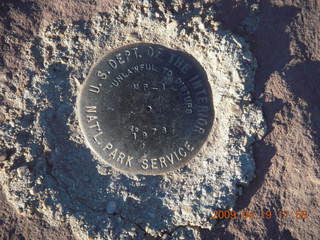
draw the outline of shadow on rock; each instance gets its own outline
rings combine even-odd
[[[223,24],[223,26],[242,36],[250,43],[252,51],[257,60],[258,66],[255,79],[255,98],[259,98],[264,93],[266,84],[270,77],[270,75],[276,71],[283,72],[286,65],[293,58],[290,54],[290,37],[287,29],[299,12],[298,8],[289,6],[279,7],[274,6],[268,1],[262,1],[257,11],[253,12],[249,5],[246,1],[241,2],[233,0],[220,1],[219,14],[218,18]],[[256,178],[244,190],[242,195],[238,200],[236,204],[235,211],[240,211],[248,207],[252,197],[261,187],[271,164],[271,159],[276,153],[276,149],[274,145],[265,139],[258,141],[254,144],[254,153],[256,164]],[[268,129],[268,135],[272,131],[272,127],[276,113],[283,109],[284,104],[280,98],[272,102],[267,102],[263,99],[260,99],[263,105],[263,109]],[[213,236],[219,239],[235,239],[234,235],[226,230],[230,222],[229,220],[223,220],[217,227],[213,234],[206,230],[202,235],[203,239],[212,239]],[[270,236],[281,236],[282,234],[276,226],[276,219],[269,219],[265,222],[267,230],[274,231]],[[250,21],[257,25],[247,26]],[[303,84],[304,80],[302,78],[299,84]],[[290,82],[287,76],[284,80]],[[245,221],[242,219],[233,221]],[[297,91],[300,86],[296,86]]]
[[[49,66],[46,81],[42,86],[42,93],[44,98],[48,99],[48,108],[40,114],[40,124],[46,144],[43,155],[37,158],[33,171],[34,182],[40,175],[43,179],[41,185],[37,185],[37,192],[49,192],[46,197],[46,204],[64,216],[70,215],[75,217],[81,226],[87,226],[90,236],[107,231],[115,237],[126,229],[137,228],[143,236],[146,223],[152,228],[158,230],[163,229],[168,223],[160,220],[170,217],[171,212],[168,208],[164,207],[161,198],[161,191],[157,191],[162,177],[154,176],[138,176],[132,177],[120,174],[113,174],[109,167],[104,175],[98,172],[98,166],[89,149],[82,144],[70,140],[73,133],[69,128],[75,124],[74,104],[76,100],[73,92],[74,90],[69,78],[70,72],[65,64],[56,63]]]
[[[319,153],[320,147],[320,117],[320,108],[319,104],[320,94],[320,62],[307,60],[292,67],[283,73],[283,77],[286,81],[291,92],[296,96],[303,99],[307,104],[307,112],[311,115],[305,115],[304,117],[307,123],[309,122],[313,131],[312,135],[317,148],[315,152]],[[320,162],[318,162],[318,163],[320,167]]]

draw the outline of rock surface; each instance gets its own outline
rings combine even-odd
[[[319,234],[319,189],[319,162],[318,157],[319,109],[316,104],[320,94],[317,82],[319,74],[319,50],[318,46],[319,26],[319,6],[317,1],[280,1],[252,2],[231,0],[190,4],[185,1],[150,5],[148,1],[143,1],[143,5],[136,9],[134,4],[129,4],[123,9],[119,3],[106,3],[107,1],[70,1],[49,2],[43,1],[5,1],[1,3],[1,49],[0,64],[2,89],[0,119],[7,130],[1,133],[2,146],[0,162],[5,182],[3,187],[8,198],[20,215],[15,214],[13,209],[9,208],[3,213],[4,219],[20,219],[19,227],[9,224],[2,228],[3,239],[16,238],[44,239],[38,232],[49,232],[70,238],[85,238],[84,233],[88,230],[92,236],[110,235],[131,238],[161,237],[165,239],[192,238],[210,239],[214,237],[224,239],[315,239]],[[148,35],[150,41],[159,41],[189,51],[206,66],[206,61],[197,47],[206,47],[205,43],[185,45],[176,42],[184,33],[189,41],[196,43],[207,36],[207,29],[213,29],[209,36],[231,36],[221,46],[229,45],[233,49],[239,40],[241,46],[247,46],[243,38],[248,42],[259,66],[255,76],[255,98],[261,101],[268,126],[268,134],[260,141],[254,144],[254,153],[256,165],[256,177],[246,189],[235,206],[235,210],[248,209],[258,212],[264,209],[274,212],[303,210],[309,213],[308,219],[297,219],[292,216],[280,219],[274,215],[271,219],[258,218],[223,221],[209,231],[205,229],[214,225],[200,214],[215,207],[226,208],[234,205],[239,182],[246,183],[253,177],[253,169],[235,179],[233,174],[227,175],[227,179],[234,179],[229,197],[218,204],[220,197],[206,194],[208,198],[195,204],[201,208],[189,211],[191,223],[182,223],[187,209],[175,215],[177,222],[160,222],[158,216],[143,216],[142,224],[135,216],[141,214],[138,207],[132,213],[138,194],[129,195],[133,206],[125,209],[124,215],[117,214],[118,206],[114,207],[112,197],[128,191],[117,187],[137,183],[136,179],[120,175],[109,169],[99,168],[99,175],[95,171],[93,165],[75,170],[73,159],[92,159],[92,154],[81,145],[82,141],[77,129],[72,107],[75,100],[78,83],[84,81],[85,73],[106,46],[122,45],[116,39],[126,42],[144,40],[141,36]],[[78,186],[87,181],[87,186],[91,185],[92,171],[98,187],[93,189],[105,191],[107,184],[118,183],[110,188],[111,201],[106,201],[106,195],[81,196]],[[152,30],[152,26],[132,35],[130,40],[125,29],[135,22],[156,20],[163,23],[164,28]],[[113,22],[123,34],[107,36],[100,42],[93,38],[103,35],[110,24],[105,21],[119,11]],[[163,203],[155,202],[157,198],[162,201],[168,199],[168,209],[147,211],[155,213],[181,209],[186,204],[170,205],[170,198],[179,194],[149,199],[156,206],[163,206]],[[129,187],[139,192],[146,186],[162,186],[159,178],[140,178],[145,185]],[[105,233],[94,221],[116,224],[111,226],[112,232]],[[169,33],[176,32],[178,39],[169,34],[161,40],[161,31],[168,31],[168,19],[174,22]],[[26,236],[30,222],[22,222],[23,214],[37,225]],[[193,180],[195,169],[185,168],[183,175]],[[155,225],[144,225],[146,218],[159,220]],[[80,65],[75,60],[82,62],[82,70],[68,67]],[[49,223],[45,230],[40,226],[45,220]],[[203,184],[197,186],[215,186],[210,182]],[[3,198],[2,210],[8,206]],[[80,38],[81,44],[71,49]],[[204,176],[209,176],[205,169],[201,169]],[[207,65],[205,70],[216,73]],[[80,183],[76,181],[78,175],[82,176]],[[133,15],[140,11],[140,19]],[[102,221],[93,218],[102,215]],[[73,152],[74,147],[78,150],[78,156]],[[190,185],[187,190],[195,194]],[[41,112],[40,116],[34,115],[33,112]],[[81,229],[76,228],[82,220]],[[239,50],[238,55],[242,55],[244,50]],[[212,86],[219,87],[213,80]],[[213,192],[223,192],[221,188]],[[228,60],[231,56],[222,56]],[[230,41],[235,36],[236,42]]]

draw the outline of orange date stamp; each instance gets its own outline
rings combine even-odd
[[[309,216],[308,211],[304,210],[296,210],[292,211],[288,210],[273,211],[269,210],[254,211],[250,210],[242,210],[238,211],[232,210],[212,210],[210,220],[214,220],[235,219],[252,219],[259,218],[270,219],[274,217],[283,219],[287,218],[291,218],[304,220],[308,218]]]

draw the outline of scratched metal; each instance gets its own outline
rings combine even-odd
[[[87,143],[101,161],[125,173],[152,175],[162,174],[180,168],[196,155],[205,141],[212,127],[214,114],[211,89],[208,82],[206,73],[197,60],[187,53],[155,44],[145,43],[139,43],[122,47],[109,52],[94,65],[82,87],[78,101],[78,115],[81,128]]]

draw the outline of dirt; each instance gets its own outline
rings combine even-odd
[[[226,0],[222,1],[204,1],[208,10],[215,9],[215,21],[219,22],[222,28],[228,29],[246,39],[258,64],[255,79],[255,99],[261,102],[268,128],[268,135],[253,145],[256,167],[256,177],[243,192],[236,204],[235,211],[249,210],[257,214],[269,210],[273,215],[270,219],[265,217],[245,218],[219,221],[214,230],[200,230],[201,239],[317,239],[320,234],[319,197],[320,174],[319,167],[319,155],[320,109],[318,105],[320,94],[319,80],[320,72],[319,24],[320,14],[320,4],[318,0],[310,1],[297,0],[285,1],[247,1]],[[56,1],[52,4],[45,1],[7,1],[0,3],[0,83],[2,89],[8,89],[15,94],[23,95],[23,91],[30,83],[28,78],[16,74],[25,61],[20,58],[20,49],[26,39],[36,35],[40,23],[61,19],[66,22],[87,20],[96,12],[109,12],[113,4],[106,1]],[[13,209],[1,194],[0,201],[0,239],[74,239],[67,224],[61,223],[60,228],[52,227],[37,215],[31,216],[24,216]],[[18,104],[0,96],[2,113],[10,112],[11,106]],[[13,149],[0,150],[0,166],[14,154]],[[9,42],[4,42],[4,36],[10,33],[11,37]],[[26,116],[24,120],[26,124],[33,120]],[[4,121],[7,115],[1,114],[0,121]],[[17,160],[16,167],[24,160]],[[284,211],[288,211],[288,216],[283,217]],[[307,213],[308,217],[304,218],[302,213]]]
[[[27,239],[54,239],[69,240],[74,239],[71,234],[70,227],[62,225],[61,227],[57,228],[51,226],[40,218],[36,216],[23,216],[18,213],[7,203],[5,198],[3,194],[0,194],[0,200],[1,204],[0,213],[0,239],[20,240]]]
[[[265,116],[268,124],[269,133],[263,140],[255,144],[256,178],[249,187],[244,190],[243,196],[239,198],[236,210],[248,209],[253,211],[270,210],[275,213],[271,219],[258,218],[245,220],[241,219],[224,222],[216,232],[206,235],[223,239],[318,239],[319,235],[319,158],[319,133],[320,129],[319,108],[317,101],[320,95],[319,78],[319,33],[320,27],[318,22],[319,16],[319,1],[273,1],[261,3],[259,15],[260,23],[255,32],[247,34],[244,29],[238,26],[238,22],[243,20],[246,16],[245,9],[242,4],[238,5],[228,0],[221,13],[221,20],[225,22],[225,26],[245,35],[251,43],[253,53],[257,58],[259,67],[256,73],[256,97],[261,99]],[[295,213],[285,218],[277,217],[276,213],[282,211],[307,211],[309,216],[305,219],[296,219]],[[229,9],[236,18],[228,18],[223,13]]]

